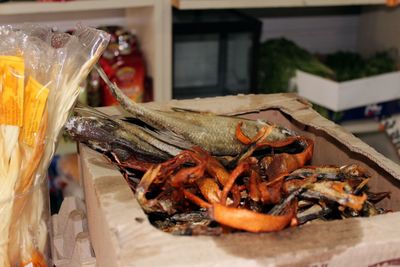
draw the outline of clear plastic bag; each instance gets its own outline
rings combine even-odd
[[[86,77],[104,50],[109,40],[109,34],[98,30],[79,26],[72,35],[54,32],[49,28],[28,24],[21,26],[0,26],[0,219],[0,266],[46,266],[46,256],[44,252],[48,231],[45,221],[48,204],[42,189],[32,190],[45,183],[47,169],[55,150],[59,134],[77,98],[80,89],[79,85]]]

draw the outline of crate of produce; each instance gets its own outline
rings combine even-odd
[[[299,95],[322,107],[317,111],[323,111],[324,116],[338,122],[342,120],[348,120],[347,115],[351,116],[355,108],[364,108],[369,109],[369,105],[382,105],[400,98],[400,74],[398,66],[396,52],[392,50],[379,51],[366,57],[356,52],[348,51],[338,51],[326,54],[314,54],[290,40],[283,38],[267,39],[260,47],[258,74],[258,92],[272,93],[298,91]],[[357,115],[358,119],[369,117],[368,115]],[[345,111],[349,114],[336,114]],[[383,111],[380,115],[386,115]]]
[[[391,191],[391,199],[386,198],[379,203],[380,207],[394,211],[388,213],[371,217],[328,221],[313,221],[297,227],[290,227],[278,232],[262,233],[237,232],[215,236],[178,236],[163,232],[152,225],[120,171],[104,156],[82,144],[79,147],[81,169],[85,193],[89,231],[98,266],[269,266],[378,266],[400,262],[399,214],[400,200],[400,166],[392,162],[339,126],[321,116],[311,108],[310,104],[294,94],[276,94],[274,95],[261,95],[233,96],[190,100],[172,101],[163,106],[150,104],[162,108],[195,109],[199,111],[209,111],[221,114],[236,115],[252,119],[263,119],[276,123],[305,136],[314,142],[314,151],[310,164],[315,165],[333,165],[357,164],[368,172],[370,177],[368,184],[371,190],[378,192]],[[119,110],[113,107],[103,110],[112,115],[118,114]]]
[[[338,82],[309,73],[300,70],[296,70],[296,82],[299,95],[319,105],[327,108],[333,111],[342,111],[388,101],[395,100],[400,98],[400,73],[399,71],[363,78],[342,82]]]

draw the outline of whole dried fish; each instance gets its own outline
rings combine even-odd
[[[73,138],[78,141],[88,144],[92,147],[96,147],[101,150],[114,153],[117,151],[125,152],[125,156],[118,156],[119,160],[123,161],[134,155],[140,158],[144,158],[150,161],[158,161],[165,160],[180,153],[181,149],[177,147],[158,139],[156,133],[137,125],[128,123],[118,119],[114,119],[94,109],[79,107],[74,109],[79,115],[70,117],[65,126],[66,132]]]
[[[96,69],[101,77],[106,83],[115,97],[124,109],[136,118],[144,122],[157,130],[160,136],[165,136],[164,140],[168,140],[172,137],[176,140],[184,140],[190,144],[186,149],[196,145],[201,147],[213,155],[220,156],[234,156],[238,155],[248,148],[248,145],[242,143],[236,137],[237,125],[241,125],[242,132],[248,137],[254,137],[260,132],[262,128],[268,127],[269,133],[266,137],[266,141],[273,142],[279,140],[283,140],[295,135],[293,132],[285,128],[265,121],[257,120],[250,120],[236,117],[224,116],[220,116],[210,113],[202,113],[184,110],[164,111],[155,110],[134,102],[126,96],[123,93],[118,87],[109,80],[107,76],[101,68],[96,65]]]

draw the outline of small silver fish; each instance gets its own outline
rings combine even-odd
[[[125,154],[124,158],[118,157],[122,161],[132,155],[137,157],[148,158],[155,160],[165,160],[180,153],[182,149],[164,142],[160,140],[149,130],[143,127],[125,122],[121,120],[108,117],[107,115],[91,108],[78,107],[74,110],[79,114],[70,117],[64,127],[66,132],[77,141],[85,143],[104,152],[115,152],[119,150]]]

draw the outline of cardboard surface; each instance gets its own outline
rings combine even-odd
[[[298,89],[300,95],[313,102],[334,111],[342,111],[348,109],[365,106],[371,104],[384,102],[400,98],[400,71],[378,75],[372,77],[357,79],[340,83],[298,70],[296,72],[296,82]]]
[[[96,267],[96,259],[94,258],[90,243],[89,233],[87,231],[87,221],[86,221],[84,204],[81,200],[75,197],[66,197],[63,201],[58,214],[54,214],[52,217],[52,231],[50,236],[52,237],[52,255],[53,265],[56,267]]]
[[[151,226],[123,177],[102,155],[82,145],[80,145],[80,154],[87,207],[89,230],[98,266],[331,266],[377,266],[400,262],[400,213],[396,212],[369,218],[358,218],[327,222],[313,222],[300,227],[287,229],[278,233],[261,234],[239,233],[216,237],[200,236],[174,236],[163,232]],[[399,211],[400,203],[400,166],[387,159],[352,135],[313,111],[307,103],[292,94],[275,94],[277,95],[236,96],[168,102],[165,107],[175,107],[186,108],[265,119],[284,125],[306,135],[315,140],[313,164],[342,164],[357,163],[367,168],[373,177],[370,182],[372,190],[378,191],[391,190],[392,198],[381,204],[388,208]],[[116,109],[110,109],[110,113],[116,114]]]

